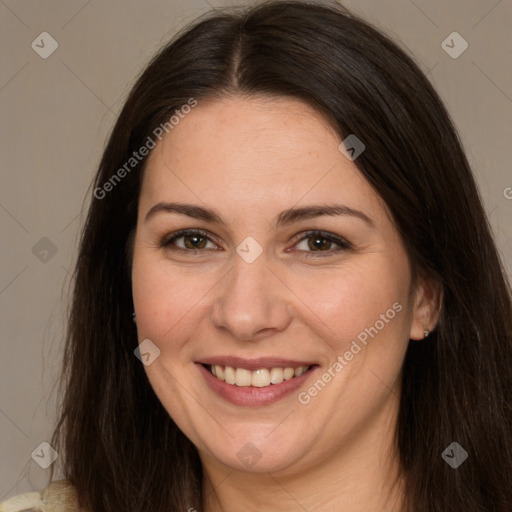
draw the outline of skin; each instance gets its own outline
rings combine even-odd
[[[297,99],[260,97],[231,97],[197,104],[150,154],[141,189],[132,268],[133,295],[139,340],[150,339],[161,353],[145,370],[155,393],[177,425],[198,448],[204,471],[204,508],[207,512],[244,510],[387,511],[400,511],[402,484],[394,444],[402,363],[409,339],[423,339],[423,329],[432,329],[437,321],[442,292],[435,283],[423,277],[412,283],[410,263],[385,204],[356,168],[338,149],[341,139],[320,114]],[[194,362],[217,355],[234,355],[245,358],[270,356],[314,362],[320,366],[298,391],[305,391],[343,355],[361,332],[373,325],[396,302],[403,307],[308,404],[299,403],[296,392],[272,405],[249,407],[231,404],[212,392]],[[340,204],[361,211],[373,221],[373,227],[353,215],[319,216],[274,229],[273,220],[283,209],[319,204]],[[223,225],[166,211],[145,220],[146,213],[158,202],[184,202],[214,209],[222,219]],[[311,238],[302,239],[306,230],[322,230],[350,241],[353,247],[347,250],[322,240],[323,248],[315,250]],[[167,235],[185,228],[206,230],[210,239],[199,239],[197,255],[190,248],[193,237],[179,239],[166,248],[160,244]],[[262,253],[250,264],[237,254],[236,247],[249,235],[262,247]],[[253,443],[262,457],[250,468],[236,455],[246,443]]]

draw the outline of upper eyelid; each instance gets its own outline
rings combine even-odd
[[[216,243],[215,238],[211,236],[208,232],[198,229],[191,228],[189,229],[182,229],[164,236],[162,239],[162,244],[167,244],[174,240],[184,237],[188,236],[199,235],[207,238],[212,242]]]

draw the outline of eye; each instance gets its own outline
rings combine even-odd
[[[308,231],[310,232],[303,233],[295,247],[302,251],[309,252],[314,254],[308,254],[305,256],[326,256],[335,252],[352,249],[353,247],[348,241],[330,233],[319,231]],[[339,247],[332,251],[333,244]],[[303,244],[302,249],[299,245]]]
[[[206,232],[198,230],[181,230],[167,237],[162,240],[161,246],[167,248],[174,250],[180,250],[189,252],[208,248],[207,245],[209,241],[212,245],[214,250],[218,248],[210,239]],[[177,243],[178,240],[183,240],[182,244]]]

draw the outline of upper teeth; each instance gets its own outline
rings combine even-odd
[[[302,366],[295,368],[291,367],[283,368],[276,368],[268,369],[264,368],[252,371],[242,368],[234,368],[229,366],[211,365],[210,369],[211,373],[219,379],[227,383],[243,387],[253,386],[256,387],[264,387],[273,384],[278,384],[282,382],[299,376],[306,372],[310,366]]]

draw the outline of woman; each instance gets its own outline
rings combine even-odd
[[[512,429],[512,317],[511,294],[466,157],[445,108],[419,68],[388,38],[334,3],[267,2],[246,11],[210,15],[181,33],[153,59],[133,88],[115,126],[99,168],[79,253],[62,380],[66,393],[51,445],[64,457],[65,480],[52,483],[38,499],[42,510],[49,495],[72,511],[79,505],[86,511],[253,510],[448,511],[511,511]]]

